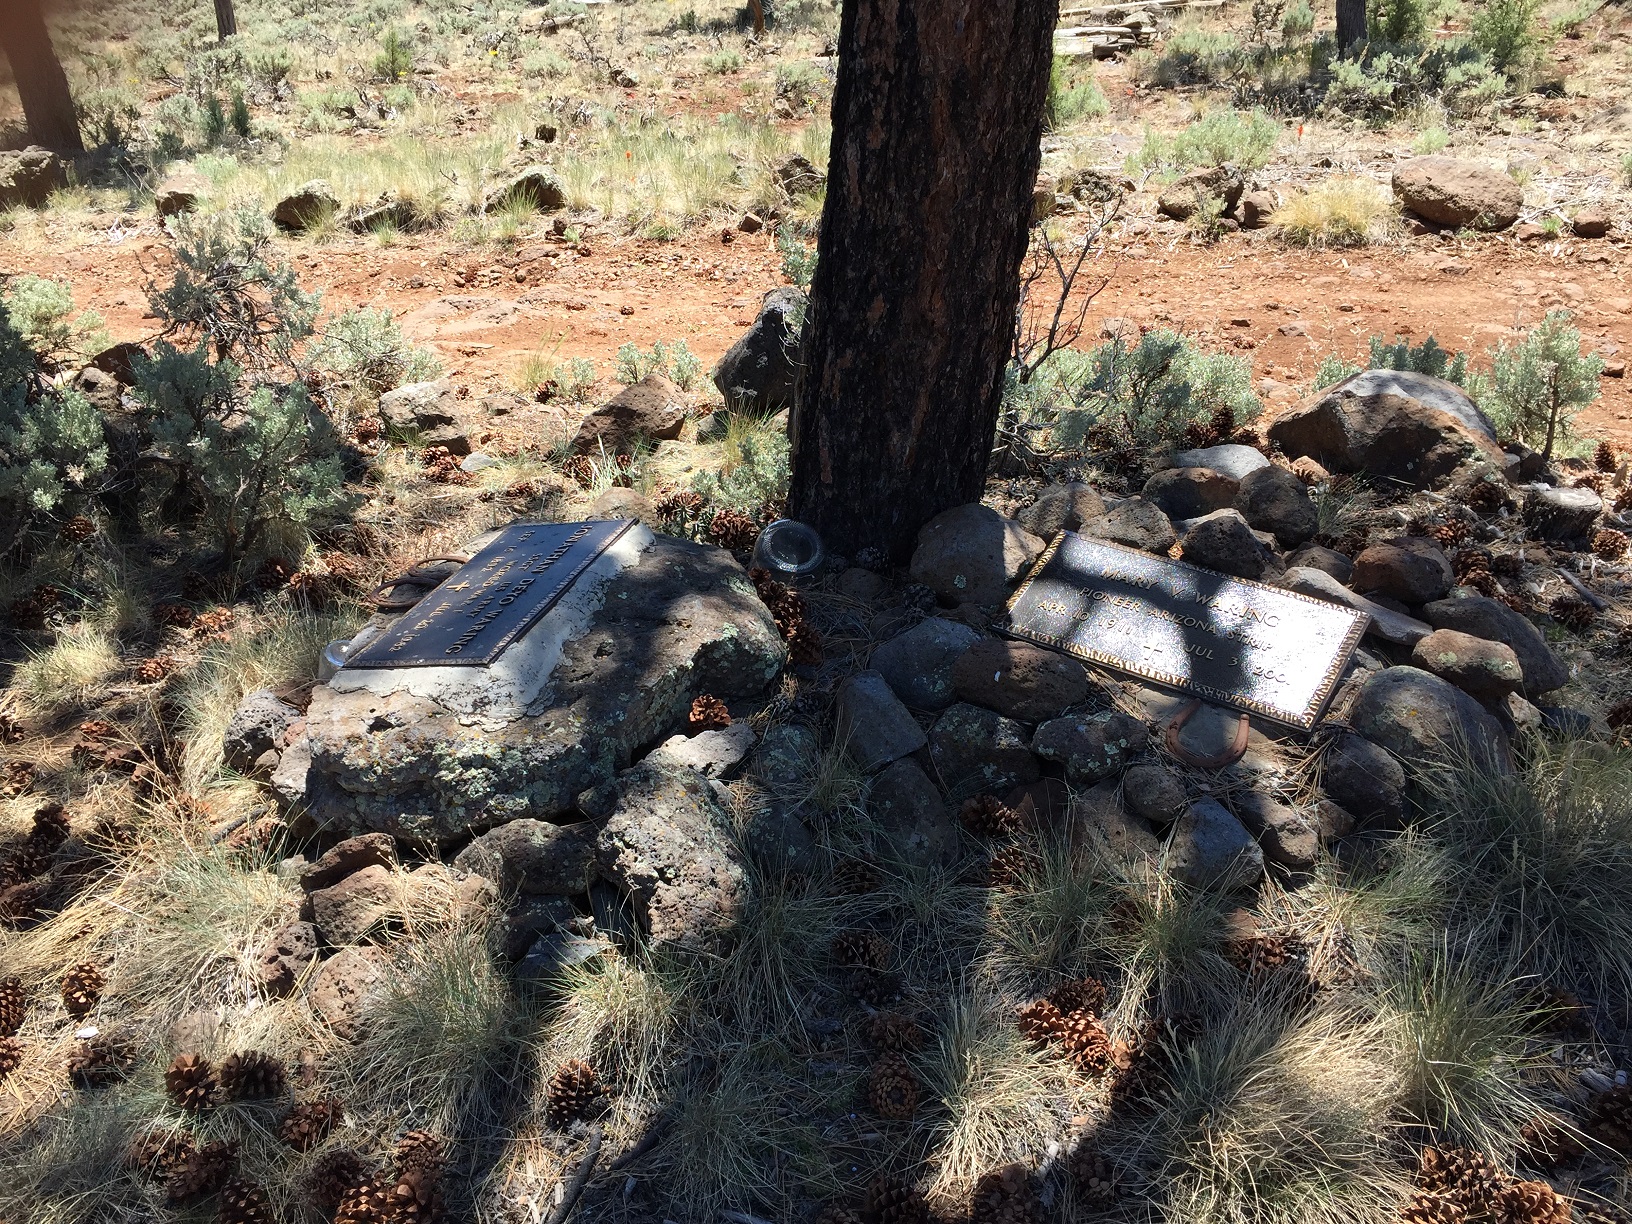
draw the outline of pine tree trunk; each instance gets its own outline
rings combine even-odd
[[[0,0],[0,47],[8,58],[24,113],[30,141],[61,152],[83,152],[83,148],[76,111],[65,74],[55,52],[42,14],[40,0]]]
[[[1017,304],[1019,268],[1026,250],[1058,0],[846,0],[841,22],[828,182],[806,333],[805,371],[794,421],[789,514],[812,525],[840,554],[874,546],[899,562],[910,555],[918,529],[937,512],[979,499],[991,451]]]
[[[1365,0],[1337,0],[1336,8],[1337,24],[1337,42],[1340,53],[1347,51],[1352,47],[1366,40],[1366,21]]]
[[[214,0],[214,4],[218,28],[218,40],[223,42],[229,37],[237,34],[237,28],[233,0]]]

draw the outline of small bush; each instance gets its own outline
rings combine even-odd
[[[1490,390],[1482,405],[1503,436],[1550,450],[1556,441],[1569,437],[1570,424],[1577,410],[1597,400],[1604,361],[1595,353],[1582,353],[1580,332],[1572,326],[1570,312],[1555,309],[1516,346],[1502,345],[1493,355]]]
[[[1454,353],[1441,347],[1431,334],[1422,344],[1413,347],[1405,337],[1397,336],[1392,344],[1385,342],[1381,336],[1372,336],[1369,341],[1369,368],[1407,371],[1424,374],[1465,386],[1469,382],[1468,354]]]
[[[393,25],[385,33],[381,41],[379,54],[375,58],[373,66],[376,77],[387,82],[398,82],[410,75],[413,69],[414,50],[408,36]]]
[[[798,109],[808,109],[825,93],[828,83],[827,75],[815,65],[806,60],[779,64],[775,72],[775,92],[777,97],[786,99]]]
[[[248,138],[251,133],[251,116],[247,102],[242,91],[236,91],[233,96],[232,106],[228,118],[230,126],[234,133],[241,138]]]
[[[1332,179],[1288,200],[1270,219],[1287,240],[1303,245],[1340,246],[1363,245],[1379,238],[1386,222],[1393,214],[1393,204],[1388,192],[1370,179]]]
[[[1297,0],[1287,8],[1281,24],[1281,33],[1284,43],[1291,44],[1309,37],[1313,32],[1316,19],[1315,14],[1307,0]]]
[[[1412,141],[1412,152],[1420,156],[1438,153],[1449,144],[1449,135],[1443,128],[1436,126],[1421,131]]]
[[[1396,116],[1425,101],[1435,100],[1453,113],[1468,114],[1497,100],[1506,88],[1505,80],[1479,50],[1467,42],[1437,42],[1426,48],[1383,44],[1372,45],[1364,58],[1335,60],[1329,64],[1330,78],[1322,108],[1326,113],[1384,119]]]
[[[779,429],[753,428],[741,432],[737,445],[738,461],[721,468],[719,472],[703,472],[694,480],[693,490],[701,495],[710,510],[732,509],[756,516],[769,506],[773,507],[785,501],[789,479],[789,441]]]
[[[803,242],[787,227],[779,227],[776,238],[777,248],[782,258],[782,273],[797,288],[808,291],[814,276],[817,260],[817,248]]]
[[[731,49],[723,49],[706,54],[703,59],[703,67],[709,73],[722,75],[738,71],[742,68],[744,61],[740,53]]]
[[[1078,66],[1078,61],[1068,57],[1055,56],[1051,70],[1045,112],[1045,127],[1049,130],[1059,129],[1085,118],[1101,117],[1109,113],[1109,104],[1093,76],[1091,64],[1084,69]]]
[[[1476,9],[1472,24],[1473,44],[1490,59],[1495,68],[1510,74],[1523,69],[1534,59],[1541,46],[1541,36],[1538,25],[1539,0],[1487,0]]]
[[[621,345],[616,355],[615,375],[619,381],[629,385],[637,383],[652,373],[659,373],[668,378],[683,390],[691,389],[702,370],[701,362],[689,349],[684,340],[677,340],[668,344],[657,340],[649,352],[643,352],[631,342]]]
[[[1370,0],[1367,6],[1368,33],[1372,41],[1391,44],[1421,44],[1428,31],[1435,7],[1434,0]]]
[[[228,127],[228,120],[226,112],[218,95],[211,94],[205,99],[200,120],[200,130],[205,146],[213,147],[219,144],[226,134]]]
[[[403,385],[431,380],[440,374],[441,364],[431,351],[408,344],[388,311],[365,308],[344,312],[332,318],[307,351],[307,363],[343,384],[357,387],[376,396]]]
[[[1218,82],[1241,74],[1249,65],[1249,58],[1233,34],[1197,27],[1177,30],[1163,45],[1162,52],[1148,71],[1153,83],[1165,87]]]
[[[66,283],[23,273],[11,278],[0,301],[7,321],[23,342],[46,364],[54,366],[73,358],[88,356],[107,346],[108,338],[99,315],[89,310],[74,314],[72,292]]]
[[[1244,170],[1258,169],[1266,164],[1281,134],[1281,126],[1262,110],[1255,110],[1245,115],[1233,110],[1223,109],[1210,112],[1173,137],[1166,137],[1147,128],[1143,147],[1131,160],[1132,168],[1148,172],[1162,168],[1182,170],[1232,163]]]

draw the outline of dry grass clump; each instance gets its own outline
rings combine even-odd
[[[83,707],[100,695],[106,682],[121,666],[117,642],[112,633],[98,625],[82,623],[66,627],[58,632],[56,639],[51,645],[30,652],[16,668],[12,678],[12,686],[28,709],[43,716]]]
[[[1331,179],[1289,199],[1271,215],[1270,221],[1287,241],[1304,246],[1356,246],[1384,240],[1394,213],[1393,202],[1384,186],[1370,179]]]

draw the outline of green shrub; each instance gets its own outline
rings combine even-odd
[[[1218,82],[1241,74],[1250,66],[1250,60],[1234,35],[1221,31],[1192,27],[1176,31],[1163,45],[1162,53],[1150,68],[1149,75],[1155,84],[1165,87]]]
[[[732,508],[756,516],[766,508],[780,505],[785,499],[788,487],[790,446],[787,437],[779,430],[767,428],[747,428],[737,432],[736,446],[737,458],[717,472],[705,471],[696,478],[692,488],[703,497],[709,512]]]
[[[27,384],[13,382],[0,391],[0,511],[6,515],[3,535],[7,553],[39,518],[52,516],[95,490],[109,461],[101,416],[83,396],[70,389],[48,388],[31,395]]]
[[[1505,78],[1494,70],[1489,59],[1467,41],[1438,42],[1428,47],[1373,45],[1363,59],[1334,60],[1329,66],[1330,77],[1322,109],[1336,115],[1390,118],[1426,100],[1436,100],[1452,113],[1468,114],[1498,99],[1505,90]]]
[[[1429,155],[1437,153],[1444,149],[1449,143],[1449,134],[1441,127],[1435,126],[1423,130],[1412,141],[1412,152],[1418,155]]]
[[[22,274],[10,278],[0,302],[9,326],[41,361],[49,365],[57,365],[71,358],[91,355],[108,345],[108,337],[99,314],[89,310],[74,315],[72,294],[68,284],[29,274]]]
[[[1179,440],[1188,424],[1209,419],[1221,409],[1228,409],[1238,427],[1259,416],[1263,406],[1251,388],[1251,363],[1227,354],[1206,354],[1179,332],[1153,329],[1131,344],[1119,336],[1086,353],[1067,349],[1051,354],[1023,393],[1027,403],[1022,410],[1051,427],[1055,446],[1074,451],[1089,443],[1146,447]]]
[[[427,381],[440,374],[441,364],[432,352],[409,344],[387,310],[364,308],[341,313],[330,320],[309,347],[306,355],[309,365],[326,373],[342,384],[357,387],[375,396],[406,384]]]
[[[1055,56],[1051,70],[1045,112],[1045,127],[1051,131],[1085,118],[1101,117],[1109,113],[1109,104],[1093,75],[1091,63],[1085,68],[1079,67],[1077,61],[1069,57]]]
[[[1146,172],[1164,168],[1183,170],[1231,163],[1245,170],[1257,169],[1266,164],[1281,134],[1280,124],[1260,109],[1245,115],[1234,110],[1220,109],[1206,114],[1173,137],[1167,137],[1147,128],[1143,146],[1130,162],[1130,168]]]
[[[775,73],[775,92],[777,97],[786,99],[800,109],[811,107],[825,92],[828,82],[826,74],[815,65],[807,61],[793,61],[777,65]]]
[[[241,138],[248,138],[251,133],[251,116],[247,102],[242,91],[235,91],[229,117],[229,123],[234,133]]]
[[[668,378],[683,390],[689,390],[695,383],[702,370],[702,363],[689,349],[684,340],[677,340],[670,344],[660,341],[654,342],[652,349],[644,353],[632,342],[623,344],[616,353],[615,378],[627,385],[633,385],[655,372]]]
[[[1550,455],[1557,441],[1568,437],[1570,424],[1577,411],[1597,399],[1604,360],[1596,353],[1582,353],[1580,332],[1571,325],[1571,312],[1555,309],[1516,346],[1502,345],[1494,354],[1489,391],[1481,404],[1503,435],[1533,446],[1539,445]]]
[[[1361,366],[1345,360],[1336,354],[1327,354],[1318,365],[1312,383],[1313,388],[1317,390],[1332,386],[1361,371]]]
[[[412,73],[414,53],[412,45],[407,35],[395,25],[387,29],[381,41],[379,54],[375,58],[373,66],[376,77],[387,82],[399,82]]]
[[[722,49],[706,54],[703,59],[703,66],[706,71],[713,74],[726,74],[740,70],[744,62],[742,55],[737,51],[730,49]]]
[[[1487,0],[1476,8],[1472,23],[1473,42],[1491,61],[1496,69],[1510,73],[1524,69],[1533,60],[1541,45],[1541,35],[1538,25],[1539,0]]]
[[[228,123],[227,114],[218,95],[211,94],[205,99],[200,120],[200,131],[206,146],[213,147],[219,144],[226,134]]]
[[[1307,0],[1297,0],[1287,8],[1281,24],[1281,34],[1284,42],[1290,44],[1309,37],[1313,32],[1315,24],[1315,14]]]
[[[778,228],[776,239],[777,248],[782,258],[782,271],[784,276],[798,288],[808,291],[814,277],[817,261],[817,251],[815,247],[803,242],[786,225]]]
[[[1399,370],[1424,374],[1465,386],[1469,377],[1467,353],[1453,353],[1441,347],[1431,334],[1422,344],[1413,347],[1407,338],[1399,336],[1390,344],[1380,336],[1372,336],[1369,341],[1369,368]]]
[[[1369,0],[1367,7],[1367,19],[1368,35],[1372,41],[1391,44],[1421,44],[1428,32],[1436,6],[1432,0]]]

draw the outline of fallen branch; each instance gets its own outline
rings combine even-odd
[[[1591,591],[1573,574],[1562,568],[1557,568],[1556,572],[1570,584],[1583,599],[1593,606],[1596,611],[1601,612],[1606,611],[1609,607],[1608,603]]]
[[[652,1150],[662,1138],[672,1120],[672,1114],[666,1113],[661,1115],[650,1124],[640,1141],[610,1164],[606,1170],[608,1174],[615,1173],[634,1164]]]
[[[587,1150],[565,1187],[561,1201],[546,1219],[545,1224],[563,1224],[573,1210],[582,1194],[591,1172],[598,1158],[602,1140],[602,1127],[597,1123],[591,1127]]]

